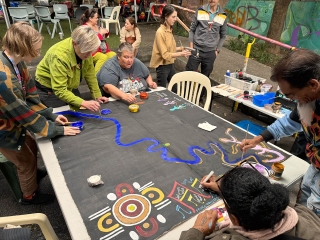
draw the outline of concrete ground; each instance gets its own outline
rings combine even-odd
[[[49,204],[34,206],[23,206],[16,202],[12,193],[8,185],[0,171],[0,217],[9,216],[39,212],[47,215],[57,235],[60,240],[67,240],[71,239],[57,200]],[[255,123],[266,126],[275,120],[258,112],[250,110],[245,107],[241,106],[238,111],[231,113],[231,108],[232,104],[231,100],[222,97],[214,99],[211,111],[217,115],[220,116],[233,123],[248,119]],[[227,69],[232,71],[243,66],[244,57],[223,47],[215,63],[214,71],[211,76],[213,84],[224,83],[224,75]],[[138,25],[142,36],[142,41],[139,58],[148,66],[152,49],[154,37],[158,24]],[[248,73],[264,78],[269,82],[270,72],[270,67],[261,64],[253,60],[249,60],[248,67]],[[42,181],[39,187],[42,192],[54,194],[54,192],[49,177],[45,177]],[[285,150],[289,151],[294,140],[291,136],[279,141],[278,146]],[[38,226],[32,225],[32,239],[44,239]],[[183,71],[186,62],[186,58],[178,58],[175,64],[177,71]],[[188,46],[188,39],[182,37],[176,36],[177,43],[179,47],[181,41],[184,46]],[[30,65],[30,71],[33,76],[37,64],[41,58],[37,58]],[[298,190],[298,184],[291,189],[291,200],[294,201]],[[83,94],[88,94],[86,86],[82,84],[81,89]],[[151,70],[152,77],[155,79],[155,71]],[[44,165],[40,157],[39,166]]]

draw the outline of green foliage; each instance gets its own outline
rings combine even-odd
[[[268,45],[263,41],[259,41],[255,40],[257,41],[252,45],[250,56],[250,58],[255,60],[263,64],[273,67],[288,51],[289,50],[281,50],[280,54],[276,55],[268,52]],[[236,38],[232,38],[227,41],[229,42],[226,42],[225,47],[232,51],[233,51],[245,56],[247,45],[249,43],[253,41],[253,37],[250,36],[245,34],[241,34]]]
[[[177,35],[184,37],[188,37],[189,35],[189,34],[178,22],[175,22],[174,26],[173,24],[173,32],[176,36]]]

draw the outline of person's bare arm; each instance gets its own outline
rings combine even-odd
[[[116,99],[120,99],[129,102],[127,103],[132,103],[136,102],[136,97],[131,94],[129,94],[125,93],[115,86],[111,84],[106,84],[103,86],[103,90],[107,93],[109,93],[112,97]]]

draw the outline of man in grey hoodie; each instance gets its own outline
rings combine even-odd
[[[186,67],[186,71],[196,71],[201,63],[201,73],[209,77],[209,76],[213,69],[213,65],[217,55],[219,54],[221,48],[226,37],[227,23],[226,18],[226,14],[223,10],[219,5],[219,0],[209,0],[207,4],[199,8],[196,12],[193,20],[191,24],[189,35],[189,43],[190,47],[196,49],[192,53],[188,60]]]

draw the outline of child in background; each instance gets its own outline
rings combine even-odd
[[[120,34],[120,43],[127,42],[133,46],[134,50],[134,56],[136,57],[138,53],[138,51],[141,41],[141,35],[134,18],[132,17],[128,17],[125,22],[125,26],[121,29]]]

